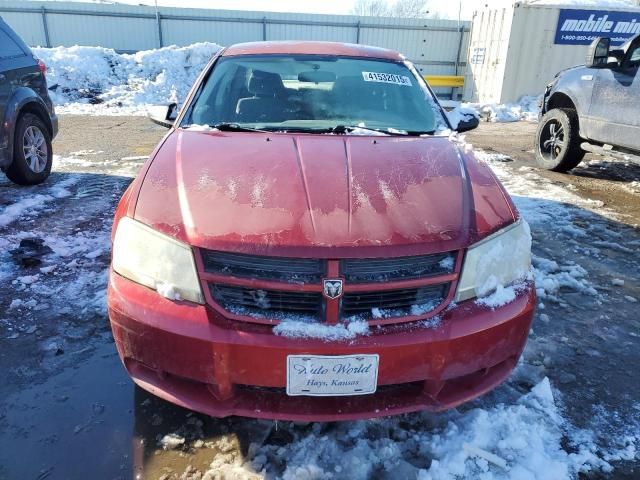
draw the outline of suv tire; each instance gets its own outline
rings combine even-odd
[[[49,176],[52,166],[53,154],[50,131],[39,117],[29,112],[20,116],[16,126],[13,149],[13,161],[5,173],[10,180],[21,185],[33,185],[41,183]]]
[[[573,109],[552,109],[543,116],[538,125],[535,140],[535,155],[538,165],[545,169],[560,172],[566,172],[577,166],[583,158],[586,152],[580,148],[581,139],[579,135],[579,128],[577,112]]]

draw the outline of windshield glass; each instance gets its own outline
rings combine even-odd
[[[321,56],[260,55],[224,57],[218,61],[186,115],[182,125],[217,125],[229,123],[239,126],[264,130],[299,131],[326,131],[339,127],[359,127],[393,133],[432,133],[443,125],[442,117],[429,92],[404,63],[351,57]],[[344,129],[335,133],[346,133]]]

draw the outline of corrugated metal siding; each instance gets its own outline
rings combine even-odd
[[[162,20],[163,41],[165,45],[178,45],[182,46],[197,42],[213,42],[222,45],[228,45],[236,43],[251,41],[258,41],[262,40],[262,25],[254,23],[245,23],[245,24],[222,22],[174,20]]]
[[[457,74],[464,74],[470,23],[446,20],[406,19],[348,16],[220,10],[160,7],[162,45],[185,45],[206,40],[223,45],[249,41],[272,40],[325,40],[366,44],[394,49],[403,53],[412,60],[423,74],[456,75],[456,58],[460,45],[460,27],[468,31],[464,33]],[[116,4],[91,4],[70,2],[0,1],[0,13],[31,46],[42,46],[47,44],[41,13],[19,13],[7,11],[13,9],[47,9],[46,19],[51,46],[91,45],[112,48],[121,51],[135,51],[156,48],[160,45],[160,37],[153,7]],[[61,13],[62,10],[80,13],[76,15]],[[107,15],[95,16],[99,12]]]
[[[118,50],[131,50],[129,35],[113,34],[123,29],[127,32],[136,31],[136,50],[142,50],[156,48],[156,25],[154,20],[135,18],[121,18],[90,16],[75,16],[71,29],[68,15],[56,14],[48,14],[47,19],[50,38],[55,39],[57,45],[67,46],[78,45],[107,45],[111,48]]]
[[[464,97],[469,100],[490,103],[499,101],[503,85],[504,72],[506,67],[506,59],[509,46],[509,40],[513,14],[513,8],[506,8],[502,9],[484,10],[475,13],[472,29],[470,46],[468,52],[468,60],[469,66],[465,83],[465,92]],[[484,49],[484,57],[481,63],[472,64],[472,55],[477,54],[478,49]]]
[[[42,15],[39,13],[7,13],[0,11],[0,14],[5,21],[20,35],[24,42],[31,46],[44,45],[46,41],[42,24]],[[0,3],[0,8],[4,5]]]

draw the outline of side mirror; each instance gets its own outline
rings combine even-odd
[[[471,115],[467,115],[466,117],[460,120],[456,129],[455,130],[460,133],[475,129],[479,126],[480,121],[478,117]]]
[[[168,105],[161,105],[149,107],[147,114],[148,117],[152,122],[164,127],[169,128],[173,126],[178,114],[178,108],[176,103],[172,103]]]
[[[606,37],[597,37],[591,44],[588,50],[586,62],[586,67],[595,68],[602,67],[607,65],[610,54],[610,45],[611,39]]]

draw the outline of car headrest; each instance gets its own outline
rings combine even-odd
[[[281,94],[284,90],[284,85],[281,78],[278,74],[262,71],[256,71],[254,70],[250,79],[248,89],[251,94],[258,96],[275,96]]]

